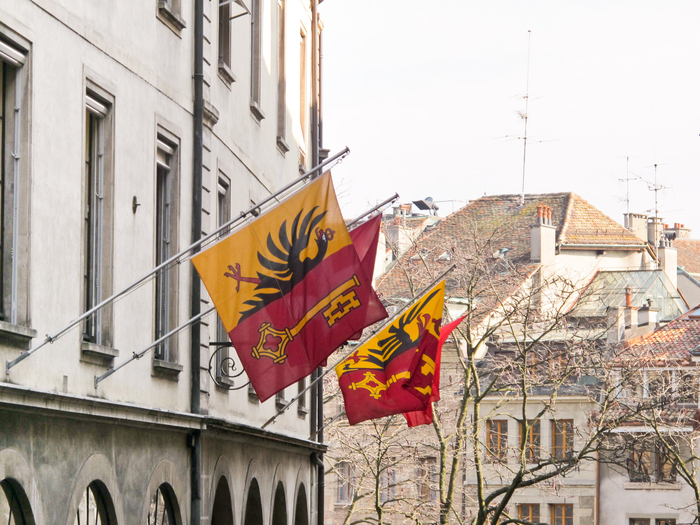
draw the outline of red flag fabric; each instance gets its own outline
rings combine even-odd
[[[424,410],[428,404],[431,396],[444,299],[444,280],[411,307],[335,367],[344,400],[349,423],[353,425],[362,421],[410,411]]]
[[[212,247],[194,257],[193,261],[217,310],[258,397],[263,401],[309,374],[349,337],[388,315],[371,287],[371,278],[365,274],[339,209],[329,172],[314,181],[285,201]]]
[[[465,314],[441,328],[436,357],[436,367],[433,380],[432,393],[427,407],[422,411],[418,411],[406,412],[403,414],[409,427],[413,427],[433,423],[433,417],[432,404],[440,399],[439,387],[440,379],[440,368],[442,347],[454,329],[466,318]]]
[[[349,232],[351,238],[361,262],[366,275],[372,280],[374,274],[382,217],[380,213],[378,215]],[[362,331],[359,332],[350,337],[349,340],[359,340],[362,335]]]

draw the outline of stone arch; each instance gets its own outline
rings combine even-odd
[[[292,525],[309,525],[308,500],[306,493],[305,485],[301,482],[297,489],[297,493],[294,505],[294,521]]]
[[[43,522],[41,511],[41,505],[35,480],[28,462],[24,456],[17,450],[9,448],[0,451],[0,493],[0,497],[6,497],[9,502],[14,496],[21,512],[26,524],[33,524],[37,522]]]
[[[0,479],[0,499],[5,498],[4,502],[0,501],[0,510],[7,511],[6,516],[4,512],[0,512],[0,517],[4,523],[15,523],[18,525],[36,525],[30,503],[22,486],[18,481],[11,478]]]
[[[288,525],[286,499],[284,486],[281,480],[277,482],[277,485],[274,494],[272,513],[271,525]]]
[[[257,480],[254,476],[248,485],[245,503],[244,518],[243,525],[264,525],[264,520],[262,502],[259,485]]]
[[[140,523],[144,524],[148,523],[148,519],[151,503],[158,490],[161,489],[164,498],[167,497],[172,507],[175,523],[174,525],[182,525],[183,521],[182,512],[180,506],[180,502],[185,501],[186,495],[186,488],[182,480],[177,474],[177,470],[174,464],[168,460],[162,460],[156,466],[151,474],[146,492],[144,495],[143,506]]]
[[[234,486],[231,477],[231,467],[228,458],[222,454],[217,460],[211,477],[210,498],[211,505],[210,510],[211,521],[212,525],[221,524],[233,525],[235,522],[234,511],[235,507],[232,488]]]
[[[110,525],[116,525],[124,523],[124,519],[120,495],[115,473],[111,465],[105,456],[101,454],[94,454],[86,459],[76,477],[66,519],[66,525],[75,525],[78,508],[88,489],[96,490],[103,500],[105,515]]]
[[[233,525],[234,521],[233,515],[232,496],[228,481],[226,477],[221,475],[218,480],[213,500],[211,515],[211,525]]]

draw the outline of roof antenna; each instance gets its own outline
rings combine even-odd
[[[530,42],[531,30],[528,30],[528,52],[527,69],[526,92],[524,96],[525,102],[525,111],[521,116],[524,121],[523,151],[523,174],[522,181],[521,206],[524,206],[525,194],[525,179],[526,159],[527,137],[528,112],[529,94],[529,83],[530,61]]]
[[[630,177],[629,167],[629,163],[630,157],[626,155],[626,177],[623,179],[617,179],[622,182],[626,182],[626,197],[625,199],[628,217],[630,213],[630,205],[631,201],[630,196],[630,181],[638,180],[641,178],[635,174],[633,177]]]

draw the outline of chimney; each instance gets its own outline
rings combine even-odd
[[[537,208],[536,224],[531,227],[531,261],[540,263],[546,265],[552,262],[555,256],[556,234],[556,230],[552,223],[552,212],[551,207],[538,203]]]
[[[667,235],[669,238],[676,239],[690,239],[691,237],[690,233],[692,229],[686,228],[684,224],[674,223],[673,227],[669,227],[668,225],[664,225],[663,233]]]
[[[624,337],[624,331],[625,327],[624,322],[624,316],[622,315],[623,307],[609,307],[607,311],[607,343],[619,343]]]
[[[660,240],[663,233],[663,226],[662,219],[657,217],[649,217],[647,220],[647,241],[653,246],[657,246]]]
[[[677,266],[678,259],[677,252],[670,239],[664,235],[663,234],[658,246],[659,267],[665,272],[675,291],[678,287]]]
[[[645,305],[640,308],[638,312],[638,322],[639,326],[648,326],[652,330],[656,328],[658,324],[659,314],[660,309],[652,306],[653,303],[651,299],[648,299]]]
[[[647,240],[647,215],[642,214],[630,213],[626,213],[624,216],[624,226],[629,230],[635,235],[641,239],[645,241]]]

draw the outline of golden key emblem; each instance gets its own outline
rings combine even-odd
[[[288,357],[285,351],[287,344],[293,340],[310,320],[322,312],[328,326],[332,327],[335,323],[353,310],[362,305],[353,288],[360,285],[357,275],[352,277],[337,287],[310,309],[298,323],[293,328],[275,329],[269,322],[262,323],[259,329],[260,337],[258,344],[252,350],[252,356],[257,359],[264,357],[269,357],[277,364],[284,363]]]

